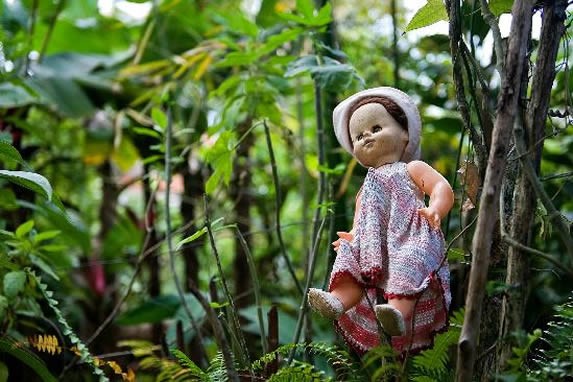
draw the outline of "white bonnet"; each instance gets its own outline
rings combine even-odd
[[[405,93],[395,88],[389,87],[379,87],[361,91],[349,97],[337,105],[333,112],[333,123],[336,136],[342,147],[352,155],[353,151],[349,131],[350,111],[355,103],[364,98],[377,97],[385,97],[390,99],[396,103],[405,113],[408,123],[408,130],[409,140],[400,161],[409,162],[420,158],[420,147],[421,119],[417,108],[412,99]]]

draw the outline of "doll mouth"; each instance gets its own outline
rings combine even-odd
[[[364,147],[370,147],[374,144],[375,140],[373,139],[366,139],[364,142]]]

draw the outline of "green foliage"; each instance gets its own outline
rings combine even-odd
[[[429,0],[423,7],[419,9],[410,21],[406,27],[405,32],[428,26],[440,21],[449,19],[448,18],[447,12],[444,4],[442,0]]]
[[[513,0],[490,0],[488,4],[491,12],[496,16],[499,16],[504,13],[511,13],[512,5],[513,7]]]
[[[0,353],[7,353],[14,357],[33,370],[42,381],[47,382],[56,382],[57,380],[50,372],[43,361],[34,353],[18,344],[18,341],[8,336],[0,337]],[[0,374],[5,374],[6,378],[0,378],[0,382],[2,380],[6,381],[9,376],[9,372],[4,365],[4,370],[0,370]]]
[[[46,302],[55,315],[59,324],[63,327],[62,334],[67,337],[70,342],[75,348],[79,354],[81,361],[86,363],[91,367],[93,372],[98,378],[100,382],[109,381],[104,372],[98,367],[94,358],[87,347],[76,334],[58,307],[58,301],[52,298],[53,292],[49,290],[47,285],[42,283],[40,278],[34,272],[30,272],[29,275],[34,281]]]
[[[48,200],[51,200],[52,196],[52,188],[49,182],[46,178],[39,174],[31,172],[24,171],[20,171],[0,170],[0,177],[14,183],[31,190],[39,194],[44,197]]]
[[[464,312],[462,308],[452,314],[450,321],[450,325],[447,331],[436,336],[434,340],[434,344],[432,348],[424,351],[414,357],[412,361],[412,376],[414,381],[420,382],[432,380],[441,382],[451,380],[452,362],[449,351],[451,347],[456,345],[459,339],[461,332],[461,328],[463,324]]]
[[[294,360],[292,365],[282,368],[268,379],[269,382],[292,382],[296,381],[307,382],[332,381],[332,378],[328,378],[323,371],[317,370],[310,364]]]

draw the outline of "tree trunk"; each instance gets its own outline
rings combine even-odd
[[[459,346],[456,376],[457,381],[463,382],[472,380],[482,311],[482,303],[484,298],[494,225],[490,223],[492,219],[497,219],[498,213],[500,188],[506,162],[506,156],[514,120],[516,116],[520,92],[522,71],[527,51],[527,43],[531,25],[532,0],[519,0],[514,3],[512,11],[513,16],[509,41],[509,45],[504,69],[505,75],[498,101],[497,117],[494,126],[492,141],[492,147],[489,155],[484,185],[480,200],[478,221],[472,244],[472,260],[464,323],[458,346]]]
[[[543,21],[538,53],[538,57],[532,81],[531,99],[527,109],[525,125],[528,152],[531,153],[536,172],[539,172],[544,133],[552,84],[555,76],[555,64],[560,40],[564,32],[565,9],[567,5],[567,1],[546,2],[543,12]],[[506,284],[511,287],[504,301],[503,310],[502,333],[504,340],[501,352],[501,367],[505,366],[512,355],[512,347],[514,343],[509,338],[510,334],[522,328],[528,291],[529,265],[527,254],[515,247],[509,247]],[[528,245],[531,240],[531,225],[536,207],[536,196],[534,190],[523,171],[519,175],[514,196],[514,210],[512,215],[511,238],[522,244]]]

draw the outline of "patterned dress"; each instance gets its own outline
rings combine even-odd
[[[413,339],[410,351],[416,351],[432,345],[434,335],[447,327],[447,311],[451,301],[448,263],[444,259],[445,244],[441,231],[432,228],[427,220],[417,210],[424,207],[423,193],[412,181],[406,167],[406,163],[396,162],[376,168],[370,168],[362,186],[362,195],[352,242],[341,240],[330,279],[329,290],[335,289],[343,275],[349,275],[366,290],[361,301],[342,315],[334,324],[347,343],[359,353],[363,353],[380,344],[380,336],[373,308],[377,301],[377,295],[383,293],[385,298],[404,298],[417,300],[414,311],[414,336],[408,327],[406,335],[392,337],[392,346],[400,353],[408,351],[409,338]]]

